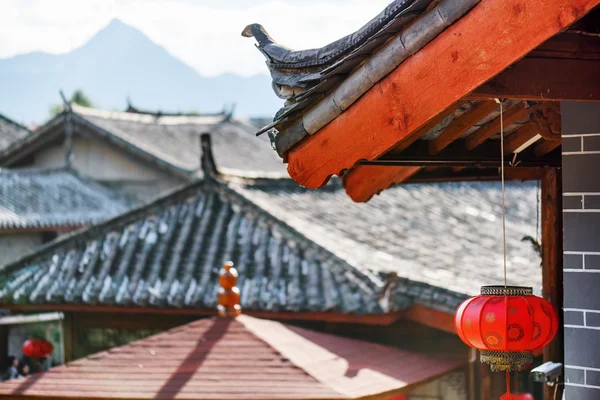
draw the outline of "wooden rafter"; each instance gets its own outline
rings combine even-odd
[[[554,142],[555,146],[545,145],[543,147],[537,146],[536,156],[543,156],[559,146],[561,142],[560,129],[560,114],[557,103],[546,102],[539,105],[541,108],[530,116],[530,122],[525,125],[518,130],[507,137],[505,141],[505,153],[519,152],[541,139],[545,141]]]
[[[445,119],[469,102],[465,101],[458,101],[434,117],[427,123],[420,128],[414,135],[411,135],[397,143],[391,151],[396,152],[400,152],[406,149],[422,136],[428,133],[433,129]]]
[[[504,154],[510,154],[516,152],[518,153],[527,148],[541,138],[538,132],[537,126],[533,123],[529,122],[513,133],[506,138],[504,142]]]
[[[459,138],[467,132],[471,127],[497,109],[498,105],[493,101],[488,100],[476,103],[472,108],[453,120],[440,135],[429,143],[429,150],[431,154],[437,154],[451,143]]]
[[[306,187],[315,188],[322,186],[330,176],[352,168],[361,160],[374,160],[391,149],[402,140],[413,137],[418,130],[441,112],[498,74],[552,36],[563,30],[598,4],[600,0],[552,0],[528,2],[521,0],[487,0],[478,4],[475,8],[414,55],[408,59],[364,95],[350,108],[318,132],[302,141],[288,153],[288,172],[297,182]]]
[[[534,154],[539,157],[541,157],[549,153],[557,148],[561,145],[561,141],[557,140],[543,140],[541,141],[535,145],[534,150]]]
[[[501,119],[499,115],[498,117],[488,122],[471,134],[465,139],[465,147],[470,151],[500,131],[501,125]],[[530,114],[538,109],[538,106],[528,107],[526,102],[521,102],[510,108],[504,113],[502,123],[506,126],[522,120],[528,119]]]

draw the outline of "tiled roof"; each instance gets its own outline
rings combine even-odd
[[[413,298],[422,304],[452,311],[465,296],[479,293],[479,286],[503,283],[502,257],[501,194],[499,182],[436,183],[432,184],[408,184],[394,187],[366,203],[355,203],[350,200],[337,180],[318,191],[304,189],[293,183],[264,180],[248,185],[241,181],[232,184],[237,191],[312,240],[358,269],[362,270],[395,271],[400,279],[396,287],[396,294]],[[524,236],[536,237],[536,194],[539,190],[534,182],[509,182],[506,187],[508,258],[508,284],[528,285],[541,290],[540,256],[529,242],[521,241]]]
[[[148,338],[52,369],[47,372],[21,380],[12,380],[0,384],[0,396],[15,399],[42,398],[114,399],[272,399],[355,399],[378,395],[390,396],[410,390],[419,384],[446,374],[460,367],[464,362],[455,358],[433,357],[410,351],[335,336],[242,315],[235,319],[203,319]]]
[[[288,227],[221,183],[209,179],[173,193],[112,220],[58,240],[38,252],[0,270],[0,302],[5,303],[52,304],[96,304],[141,307],[179,307],[201,309],[214,309],[218,284],[217,275],[222,262],[232,260],[240,273],[241,304],[245,309],[265,311],[335,311],[345,313],[383,313],[377,298],[382,283],[377,278],[358,271]]]
[[[253,134],[254,128],[245,123],[221,114],[207,115],[158,116],[149,114],[118,112],[108,112],[75,106],[74,110],[77,114],[99,127],[147,153],[183,171],[190,172],[198,171],[200,167],[200,134],[210,133],[217,167],[224,172],[232,174],[266,176],[273,174],[277,176],[285,174],[285,167],[276,153],[269,147],[267,138],[257,141]]]
[[[31,133],[29,129],[19,124],[0,114],[0,152],[8,147],[13,143],[23,138]]]
[[[79,176],[76,172],[66,169],[41,170],[37,169],[16,169],[12,170],[0,170],[0,230],[68,228],[79,227],[104,221],[127,210],[131,203],[106,187]]]
[[[246,122],[224,114],[198,115],[157,115],[135,112],[115,112],[86,108],[73,104],[75,132],[79,132],[79,127],[86,127],[85,131],[106,140],[127,151],[174,173],[185,176],[195,176],[200,170],[200,134],[211,133],[217,164],[221,172],[243,176],[265,176],[278,177],[287,176],[285,166],[270,145],[267,137],[257,140],[254,134],[255,128]],[[7,161],[37,148],[52,135],[64,134],[64,114],[49,122],[4,152],[0,151],[0,163],[6,165]]]

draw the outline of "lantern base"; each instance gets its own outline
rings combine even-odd
[[[510,352],[500,351],[480,350],[480,361],[483,363],[490,364],[490,368],[493,372],[510,371],[520,371],[525,370],[527,366],[533,362],[533,356],[531,352]]]

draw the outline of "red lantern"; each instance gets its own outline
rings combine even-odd
[[[33,358],[44,358],[48,357],[53,353],[54,347],[51,342],[43,339],[29,339],[31,340],[26,340],[22,347],[22,351],[25,356]]]
[[[531,394],[525,393],[507,393],[501,397],[501,400],[535,400],[533,396]]]
[[[460,338],[468,345],[481,350],[481,362],[490,364],[492,371],[503,371],[522,370],[533,361],[532,351],[544,347],[550,343],[558,331],[558,317],[556,312],[549,302],[539,297],[533,295],[532,288],[511,286],[483,286],[481,290],[481,295],[468,299],[460,305],[455,316],[455,327]]]
[[[535,400],[533,396],[531,394],[527,393],[516,393],[518,394],[513,394],[513,396],[514,400]]]

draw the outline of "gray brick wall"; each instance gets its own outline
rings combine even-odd
[[[565,385],[565,399],[570,400],[600,400],[600,103],[582,103],[562,102],[561,107],[562,118],[563,184],[564,260]]]

